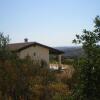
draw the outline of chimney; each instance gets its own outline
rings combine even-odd
[[[27,37],[26,39],[25,37],[24,42],[27,43],[28,41]]]

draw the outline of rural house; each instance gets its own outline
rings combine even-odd
[[[18,56],[20,56],[18,57],[22,59],[26,57],[27,56],[31,56],[29,57],[33,60],[43,60],[47,62],[48,65],[49,63],[49,55],[52,54],[57,55],[59,60],[59,64],[61,64],[61,56],[63,53],[63,52],[56,49],[42,44],[35,42],[28,42],[28,39],[24,39],[24,42],[22,43],[18,43],[8,44],[8,48],[13,52],[17,53]]]

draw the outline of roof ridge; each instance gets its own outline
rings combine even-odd
[[[52,47],[50,47],[46,45],[40,44],[42,43],[34,42],[21,42],[23,43],[18,43],[8,44],[8,47],[13,51],[20,51],[33,45],[37,45],[41,46],[45,48],[47,48],[51,51],[50,52],[60,53],[58,54],[65,53],[63,51],[56,49]]]

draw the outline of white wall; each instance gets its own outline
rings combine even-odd
[[[20,50],[19,56],[21,59],[25,58],[27,55],[31,57],[31,59],[35,60],[39,60],[43,59],[44,60],[48,63],[49,63],[49,49],[45,48],[41,46],[35,45],[37,46],[32,46],[21,51]]]

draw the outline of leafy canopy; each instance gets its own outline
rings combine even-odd
[[[87,31],[86,29],[84,30],[83,31],[82,35],[76,35],[76,39],[73,40],[73,43],[77,43],[79,44],[81,43],[85,54],[83,58],[79,59],[78,58],[78,62],[76,66],[77,66],[77,72],[79,73],[77,77],[78,77],[78,82],[76,86],[77,87],[75,91],[76,91],[74,95],[75,95],[75,99],[76,98],[79,100],[99,100],[100,98],[100,94],[99,96],[100,90],[100,48],[99,44],[100,40],[100,17],[98,16],[97,16],[94,21],[95,24],[94,29],[93,31]]]

